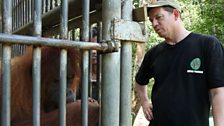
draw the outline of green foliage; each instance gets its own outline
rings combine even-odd
[[[223,12],[224,10],[222,6],[224,3],[224,1],[222,0],[215,0],[217,1],[209,0],[201,0],[203,1],[196,0],[192,1],[188,0],[181,0],[181,4],[183,8],[183,14],[184,23],[189,30],[200,33],[213,35],[217,37],[221,42],[224,42],[224,33],[223,35],[224,29],[224,21],[223,23],[224,18],[224,14]]]
[[[153,78],[149,80],[148,89],[148,94],[149,98],[151,98],[151,94],[153,85],[154,83],[154,79]]]
[[[139,7],[139,0],[133,0],[133,4],[135,7]]]

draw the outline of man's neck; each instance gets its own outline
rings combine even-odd
[[[175,31],[173,33],[175,34],[171,35],[173,36],[169,38],[165,38],[166,42],[171,45],[174,45],[180,42],[190,34],[190,31],[186,30],[183,26],[183,28],[179,28]]]

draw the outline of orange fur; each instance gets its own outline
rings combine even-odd
[[[14,125],[21,124],[21,126],[25,122],[32,120],[32,56],[32,48],[28,48],[23,56],[13,58],[11,64],[11,102],[11,121]],[[50,114],[52,117],[57,116],[57,112],[50,112],[49,115],[44,111],[45,104],[48,100],[48,96],[53,93],[51,89],[53,85],[51,84],[55,81],[54,79],[58,77],[59,73],[59,67],[56,61],[60,62],[60,49],[51,47],[42,47],[41,69],[41,118],[44,120],[42,121],[50,124],[57,121],[59,118],[55,118],[49,121],[42,117],[49,117]],[[79,82],[80,84],[80,62],[81,60],[79,51],[74,49],[68,49],[68,57],[70,58],[69,62],[71,63],[71,68],[74,74],[73,80],[71,85],[70,83],[70,87],[74,92],[78,87]],[[79,103],[75,102],[70,104],[72,105],[67,105],[68,117],[75,114],[79,119],[81,115],[79,109],[75,110],[74,107],[81,108]],[[89,103],[90,107],[89,106],[89,111],[94,110],[94,113],[89,113],[92,114],[95,119],[92,123],[97,121],[99,113],[97,113],[99,108],[98,103]],[[2,75],[0,78],[0,89],[2,88]],[[1,90],[0,92],[0,99],[2,95]],[[73,120],[78,120],[72,116]],[[56,113],[53,116],[52,113]],[[29,126],[31,123],[28,123]],[[18,122],[20,123],[13,123]]]
[[[79,100],[72,103],[67,104],[66,109],[67,109],[66,120],[66,126],[81,126],[81,104],[80,100]],[[99,121],[99,104],[96,102],[89,102],[88,105],[89,110],[88,111],[88,126],[97,126]],[[41,119],[41,126],[58,126],[59,120],[58,115],[58,111],[53,111],[48,113],[42,114]],[[12,126],[31,126],[32,124],[32,120],[24,120],[26,121],[21,121],[13,123]]]

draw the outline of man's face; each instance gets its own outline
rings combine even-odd
[[[165,11],[162,7],[156,7],[158,8],[153,8],[148,12],[149,20],[150,20],[155,31],[160,37],[167,38],[171,36],[173,30],[173,26],[174,24],[175,18],[173,14],[173,13]]]

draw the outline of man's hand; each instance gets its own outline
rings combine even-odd
[[[149,121],[153,119],[153,115],[152,111],[153,107],[151,103],[147,102],[143,103],[145,104],[142,104],[143,111],[146,119]]]
[[[153,107],[149,99],[148,100],[147,89],[147,85],[139,85],[136,81],[136,90],[138,95],[140,99],[141,104],[143,109],[144,114],[147,120],[149,120],[149,121],[153,119],[153,113],[152,111]]]

